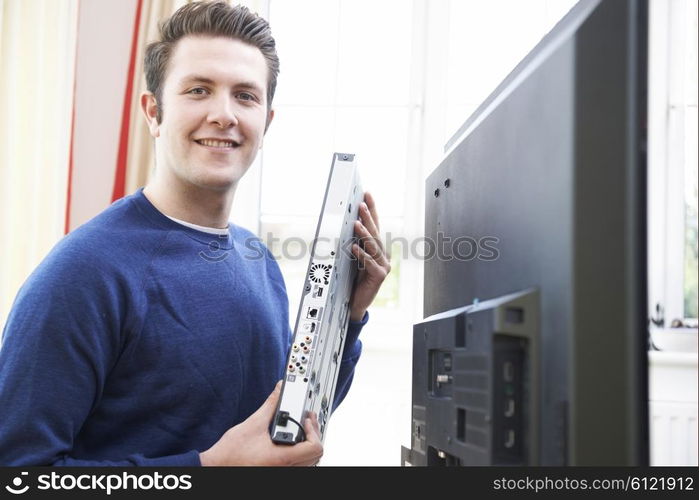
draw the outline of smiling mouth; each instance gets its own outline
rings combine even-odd
[[[224,140],[204,139],[194,140],[197,144],[211,148],[222,149],[222,150],[235,148],[239,146],[239,142]]]

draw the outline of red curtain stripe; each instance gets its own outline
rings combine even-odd
[[[137,53],[141,14],[142,10],[142,0],[138,0],[132,38],[132,42],[129,66],[123,105],[122,120],[117,161],[112,197],[112,203],[125,195],[125,189],[127,162],[129,142],[129,136],[135,68]]]

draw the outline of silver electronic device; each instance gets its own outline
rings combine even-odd
[[[293,342],[288,358],[283,384],[275,417],[271,425],[272,440],[279,444],[292,444],[304,440],[303,423],[309,411],[317,413],[321,439],[323,440],[332,408],[349,320],[349,304],[358,266],[356,259],[350,251],[354,240],[354,223],[358,218],[358,209],[363,197],[354,154],[334,153],[332,164],[306,275],[299,309],[293,335]]]

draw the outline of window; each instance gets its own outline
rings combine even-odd
[[[698,229],[697,215],[698,169],[698,132],[697,95],[699,91],[697,83],[698,67],[697,61],[698,29],[698,21],[697,2],[685,0],[686,15],[682,17],[685,24],[685,38],[680,42],[683,46],[681,50],[685,55],[684,71],[682,77],[684,81],[684,95],[683,102],[676,104],[683,107],[685,116],[683,133],[685,146],[684,169],[685,233],[684,258],[684,318],[698,318],[698,251],[697,247]]]
[[[670,326],[679,322],[696,323],[697,313],[697,27],[697,2],[692,0],[670,0],[661,2],[650,2],[649,125],[649,268],[650,309],[655,323]]]

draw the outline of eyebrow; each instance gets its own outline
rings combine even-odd
[[[211,79],[203,76],[195,75],[190,75],[181,79],[180,82],[182,84],[197,82],[212,84],[216,83]]]
[[[182,85],[195,82],[204,83],[215,86],[216,82],[210,78],[204,76],[198,75],[189,75],[179,80]],[[263,91],[258,84],[250,81],[244,81],[235,85],[236,87],[245,88],[256,90],[261,92]]]

